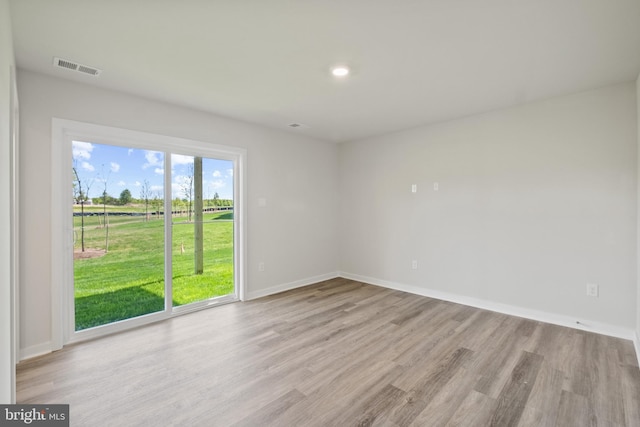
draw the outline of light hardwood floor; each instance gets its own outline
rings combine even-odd
[[[417,426],[640,426],[640,372],[632,342],[491,312],[342,279],[333,280],[249,302],[221,306],[119,334],[66,347],[62,351],[18,364],[18,403],[70,403],[72,426]]]

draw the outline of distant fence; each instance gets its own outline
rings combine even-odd
[[[107,211],[108,216],[130,216],[137,217],[141,216],[143,217],[146,215],[145,212],[129,212]],[[233,206],[222,206],[220,207],[209,207],[203,208],[203,212],[212,213],[210,212],[229,211],[233,211]],[[84,214],[81,212],[73,212],[73,216],[105,216],[103,211],[91,211],[89,212],[84,212]],[[188,210],[172,210],[172,215],[184,215],[188,214]],[[149,211],[148,215],[152,216],[159,215],[164,215],[164,211]]]

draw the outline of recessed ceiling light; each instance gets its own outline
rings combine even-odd
[[[348,75],[349,74],[349,70],[350,69],[345,66],[337,66],[333,68],[332,67],[331,73],[336,77],[344,77]]]

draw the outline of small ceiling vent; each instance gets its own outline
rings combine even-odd
[[[81,64],[68,60],[56,57],[54,57],[54,62],[53,64],[55,67],[62,68],[98,77],[103,70]]]

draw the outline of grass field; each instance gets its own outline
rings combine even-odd
[[[109,217],[109,252],[97,257],[74,260],[76,331],[153,312],[164,310],[164,221],[160,219],[145,220],[139,216],[110,216]],[[233,212],[226,212],[204,214],[204,274],[194,275],[194,224],[186,222],[186,217],[173,217],[172,237],[173,271],[173,307],[228,294],[233,292]],[[100,216],[85,217],[85,247],[88,251],[99,252],[105,249],[105,230]],[[81,217],[74,217],[75,252],[80,251]]]

